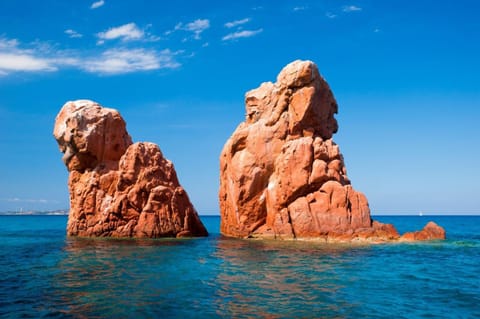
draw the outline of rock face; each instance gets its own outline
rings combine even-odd
[[[70,210],[67,229],[67,234],[73,236],[150,237],[178,237],[207,236],[208,234],[184,189],[180,186],[173,164],[163,156],[158,146],[152,143],[133,143],[127,131],[125,123],[119,112],[113,109],[105,108],[94,102],[86,100],[65,103],[55,120],[54,136],[58,143],[60,150],[64,153],[63,160],[69,172]]]
[[[220,189],[219,193],[221,220],[221,233],[227,236],[246,238],[251,237],[288,239],[299,238],[307,239],[314,238],[329,241],[346,241],[365,240],[374,242],[396,240],[400,237],[394,226],[372,221],[367,198],[353,189],[347,176],[342,154],[331,138],[338,128],[334,115],[338,110],[336,101],[326,81],[321,77],[315,64],[310,61],[295,61],[286,66],[278,75],[276,83],[266,82],[258,88],[246,93],[246,121],[240,124],[225,145],[220,156]]]

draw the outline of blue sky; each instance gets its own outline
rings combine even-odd
[[[0,210],[60,209],[68,207],[67,172],[52,134],[55,116],[66,101],[80,99],[90,99],[119,110],[127,122],[127,128],[134,141],[151,141],[159,144],[165,156],[174,162],[180,179],[200,214],[218,214],[218,158],[224,143],[244,117],[244,93],[265,81],[273,81],[283,66],[296,59],[312,59],[331,86],[339,105],[339,131],[334,137],[344,155],[348,173],[354,187],[367,195],[373,214],[449,213],[453,214],[480,213],[480,152],[479,148],[480,126],[480,25],[478,1],[226,1],[112,1],[43,1],[0,1]]]

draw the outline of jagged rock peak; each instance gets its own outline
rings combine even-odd
[[[263,120],[267,126],[271,126],[278,122],[283,121],[282,117],[288,117],[288,135],[296,136],[309,136],[316,135],[328,140],[338,129],[337,121],[334,116],[338,111],[337,103],[327,83],[319,73],[318,69],[313,62],[297,60],[287,65],[278,75],[276,83],[266,82],[259,87],[246,93],[246,123],[249,124]]]

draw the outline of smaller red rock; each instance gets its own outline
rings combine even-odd
[[[179,182],[172,162],[164,158],[160,148],[155,144],[146,142],[133,144],[126,128],[126,124],[118,111],[103,107],[92,101],[81,100],[66,103],[57,116],[54,129],[54,136],[58,143],[61,152],[64,153],[63,160],[69,172],[70,208],[67,229],[68,236],[113,237],[147,237],[151,238],[207,236],[208,234],[189,198]]]
[[[446,238],[446,232],[442,227],[431,221],[426,224],[426,226],[422,230],[414,232],[408,232],[401,236],[400,241],[419,241],[438,240],[442,240]]]

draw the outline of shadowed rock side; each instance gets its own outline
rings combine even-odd
[[[54,136],[58,143],[60,150],[64,153],[63,160],[69,172],[70,210],[66,234],[73,236],[130,237],[178,237],[207,236],[208,234],[185,191],[179,184],[173,164],[163,156],[158,146],[152,143],[132,143],[131,138],[127,132],[125,123],[119,112],[113,109],[105,108],[94,102],[86,100],[81,100],[66,103],[57,116],[54,129]]]
[[[334,115],[338,110],[336,101],[326,81],[321,77],[315,64],[309,61],[295,61],[286,66],[278,75],[276,83],[266,82],[258,88],[246,93],[246,121],[240,124],[225,145],[220,156],[220,189],[219,193],[221,220],[221,233],[227,236],[242,237],[290,239],[299,238],[308,239],[312,238],[330,241],[346,241],[365,240],[375,242],[398,240],[400,237],[394,226],[372,221],[367,198],[353,189],[347,176],[342,154],[331,138],[338,128]],[[426,232],[427,236],[410,235],[403,240],[433,239],[443,238],[439,232]]]

